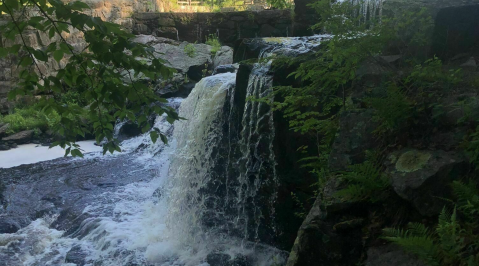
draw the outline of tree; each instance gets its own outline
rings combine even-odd
[[[103,21],[99,18],[90,16],[83,12],[90,7],[86,4],[78,1],[65,3],[60,0],[1,0],[0,9],[3,19],[8,22],[0,26],[2,41],[0,49],[0,58],[15,57],[18,62],[18,81],[15,88],[9,93],[9,99],[14,99],[25,95],[63,93],[74,90],[88,103],[88,119],[93,126],[90,131],[81,115],[86,110],[78,105],[66,104],[44,97],[39,101],[45,113],[57,112],[61,117],[57,130],[65,139],[51,144],[66,149],[65,155],[82,156],[79,146],[74,143],[78,136],[84,136],[89,133],[94,135],[97,142],[104,140],[103,153],[121,151],[113,135],[114,123],[118,120],[128,119],[135,122],[141,127],[143,132],[147,132],[153,127],[147,118],[152,114],[167,114],[169,123],[172,123],[179,118],[174,109],[165,105],[166,100],[160,98],[145,84],[144,79],[156,80],[160,77],[166,79],[172,75],[173,70],[164,65],[165,61],[155,57],[155,51],[151,48],[132,41],[133,35],[122,29],[119,25]],[[40,43],[38,47],[32,47],[25,35],[29,30],[46,35],[51,40],[47,43]],[[81,48],[74,47],[66,37],[69,34],[82,34],[86,45]],[[55,73],[45,73],[41,63],[58,63],[67,62]],[[167,138],[156,128],[149,133],[154,142],[160,137],[164,142]],[[148,58],[152,63],[145,63]]]

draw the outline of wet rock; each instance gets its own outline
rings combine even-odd
[[[343,112],[340,118],[340,128],[332,147],[329,162],[329,166],[332,171],[345,170],[348,165],[360,163],[365,160],[365,151],[375,148],[377,144],[373,132],[377,127],[377,122],[373,121],[373,110],[367,109],[369,110],[354,110]]]
[[[0,144],[0,151],[3,151],[10,150],[10,146],[9,146],[5,144]]]
[[[445,202],[437,197],[446,198],[450,195],[450,183],[459,177],[467,171],[468,165],[464,157],[457,153],[440,151],[423,151],[411,149],[406,149],[392,153],[388,156],[387,165],[387,170],[390,175],[393,189],[400,197],[412,203],[421,215],[428,216],[432,216],[438,214],[442,209]]]
[[[213,253],[207,255],[206,262],[211,266],[224,266],[231,260],[231,256],[227,254],[221,253]]]
[[[241,254],[237,254],[233,259],[230,255],[223,253],[212,253],[207,255],[206,262],[211,266],[253,266],[251,259]]]
[[[20,144],[28,143],[31,139],[33,137],[34,131],[32,130],[25,130],[27,131],[22,131],[7,137],[5,137],[1,140],[6,141],[11,141],[15,143]]]
[[[318,197],[299,230],[288,260],[286,266],[306,266],[329,265],[354,265],[353,261],[356,263],[360,255],[361,237],[349,232],[344,235],[339,234],[329,225],[323,220],[325,215],[320,209],[321,201]]]
[[[130,121],[125,123],[124,123],[119,130],[117,138],[121,141],[126,139],[134,137],[139,135],[142,133],[141,129],[137,124]]]
[[[20,228],[20,226],[14,222],[12,221],[4,220],[0,220],[0,234],[6,234],[13,233],[17,232]]]
[[[239,64],[229,64],[225,65],[221,65],[215,68],[213,75],[224,73],[233,73],[237,72],[238,68],[239,68]]]
[[[365,266],[418,266],[425,266],[425,264],[420,261],[412,255],[406,253],[396,246],[391,244],[387,245],[369,248],[367,252],[367,259],[365,263]]]
[[[344,201],[334,195],[340,190],[347,186],[338,178],[331,178],[326,182],[325,187],[323,191],[324,204],[323,204],[325,208],[328,213],[336,213],[345,211],[352,207],[353,203],[349,201]]]
[[[13,149],[13,148],[17,148],[18,146],[18,144],[16,143],[11,143],[10,142],[9,147]]]
[[[220,50],[216,52],[216,53],[213,59],[213,68],[217,68],[218,66],[225,65],[229,65],[233,63],[233,49],[230,47],[226,46],[222,46]]]
[[[87,254],[86,252],[82,250],[81,246],[77,245],[71,248],[66,255],[65,260],[66,263],[72,263],[78,266],[82,266],[86,264],[86,258]]]

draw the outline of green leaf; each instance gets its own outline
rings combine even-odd
[[[5,4],[10,9],[18,9],[19,7],[19,1],[17,0],[3,0],[3,4]]]
[[[74,157],[81,157],[83,158],[84,156],[80,150],[78,149],[74,149],[72,150],[71,151],[71,155]]]
[[[49,31],[49,38],[52,39],[55,35],[56,31],[54,27],[51,27]]]
[[[57,50],[55,51],[54,51],[53,55],[54,59],[58,62],[62,60],[64,56],[64,52],[61,50]]]
[[[32,53],[34,54],[35,58],[41,61],[47,62],[48,61],[48,57],[46,53],[40,50],[33,50]]]
[[[0,58],[3,58],[7,56],[8,54],[8,49],[1,47],[0,48]]]
[[[151,131],[150,133],[150,137],[154,144],[155,142],[156,144],[156,142],[159,137],[159,133],[156,131]]]
[[[20,66],[25,67],[31,65],[33,62],[32,58],[29,56],[24,56],[21,60],[19,64]]]

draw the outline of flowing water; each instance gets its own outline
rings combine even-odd
[[[86,265],[97,266],[188,266],[261,266],[282,265],[288,253],[273,247],[276,230],[274,224],[274,207],[278,182],[273,142],[275,134],[273,113],[266,102],[272,100],[272,78],[269,62],[255,65],[250,69],[248,83],[239,88],[236,73],[225,73],[203,78],[185,100],[177,98],[169,99],[169,104],[178,110],[181,117],[187,118],[170,125],[164,116],[156,117],[155,126],[169,137],[169,144],[151,142],[148,133],[122,142],[123,153],[106,156],[95,153],[87,154],[84,159],[64,158],[32,165],[0,170],[0,175],[5,185],[0,212],[0,226],[4,233],[0,235],[0,266]],[[262,56],[296,50],[302,53],[319,45],[319,38],[306,41],[297,38],[265,39],[267,44]],[[261,98],[266,101],[248,101],[250,97]],[[120,122],[115,130],[119,132]]]

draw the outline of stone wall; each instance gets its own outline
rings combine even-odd
[[[267,37],[283,37],[292,35],[292,16],[290,10],[266,10],[262,11],[247,11],[212,13],[138,13],[133,16],[134,20],[133,33],[138,34],[154,35],[183,41],[194,42],[202,42],[210,34],[217,34],[222,43],[228,45],[233,45],[235,41],[244,38]]]

